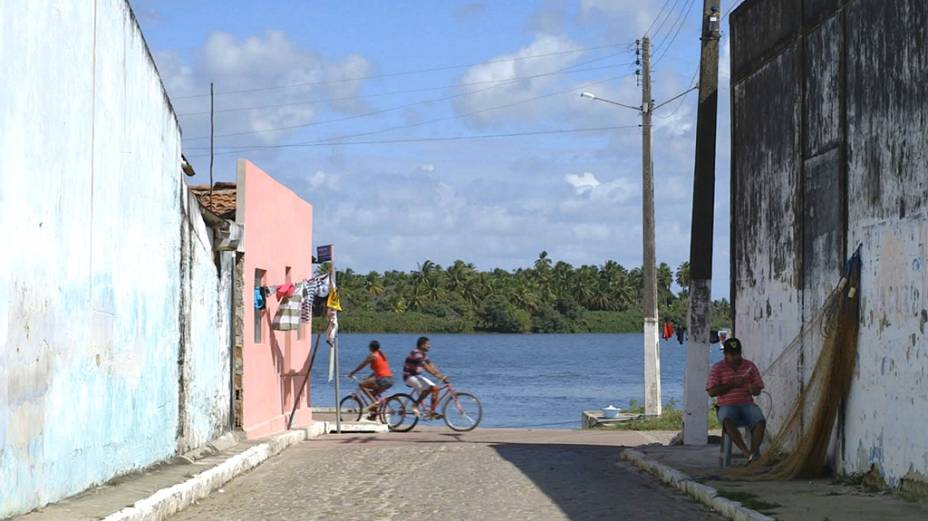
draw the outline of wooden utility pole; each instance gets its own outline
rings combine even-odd
[[[648,36],[644,36],[641,41],[642,47],[642,152],[643,228],[643,307],[644,323],[645,415],[661,415],[660,365],[659,351],[655,240],[655,232],[652,142],[652,122],[653,102],[651,97],[650,56],[650,40]]]
[[[711,305],[711,289],[714,210],[716,138],[718,93],[718,73],[720,10],[720,0],[704,0],[697,122],[690,258],[689,319],[689,338],[687,346],[687,364],[684,381],[684,445],[706,445],[708,436],[708,398],[705,389],[709,368]]]

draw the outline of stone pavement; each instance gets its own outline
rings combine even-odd
[[[175,515],[171,520],[349,519],[354,520],[407,519],[477,520],[486,521],[501,519],[588,520],[618,519],[717,520],[722,518],[628,464],[618,462],[619,446],[668,441],[670,433],[644,433],[613,431],[578,431],[489,429],[459,434],[444,429],[419,429],[409,434],[331,435],[299,443],[199,503]]]
[[[928,504],[909,502],[893,495],[867,492],[860,487],[842,484],[830,479],[778,481],[746,481],[733,478],[718,466],[719,444],[702,447],[674,446],[650,446],[637,449],[651,459],[680,471],[700,482],[718,490],[720,495],[737,498],[748,507],[758,501],[768,504],[767,508],[751,507],[782,521],[835,521],[878,520],[883,521],[928,520]]]

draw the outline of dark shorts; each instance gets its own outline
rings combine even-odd
[[[732,420],[738,427],[747,426],[753,429],[758,423],[765,422],[764,416],[760,408],[754,403],[745,404],[723,405],[719,406],[717,417],[721,423],[727,420]]]
[[[389,388],[393,386],[393,377],[380,377],[375,379],[374,383],[381,391]]]

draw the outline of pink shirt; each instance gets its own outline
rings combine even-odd
[[[736,371],[723,360],[713,365],[710,372],[707,384],[707,390],[720,384],[726,383],[739,376],[745,379],[745,385],[733,388],[724,393],[717,396],[717,405],[732,405],[753,403],[753,397],[748,390],[748,385],[753,385],[763,389],[764,384],[759,371],[754,363],[743,358],[741,364]]]

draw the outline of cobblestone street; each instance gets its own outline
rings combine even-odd
[[[492,520],[499,519],[577,520],[634,519],[691,520],[716,520],[722,518],[619,460],[617,445],[629,442],[630,433],[605,432],[488,430],[459,434],[444,430],[432,430],[401,434],[327,436],[292,447],[203,501],[172,517],[172,521],[191,520],[249,520],[268,519],[371,520],[394,519]],[[638,438],[634,443],[648,442]]]

